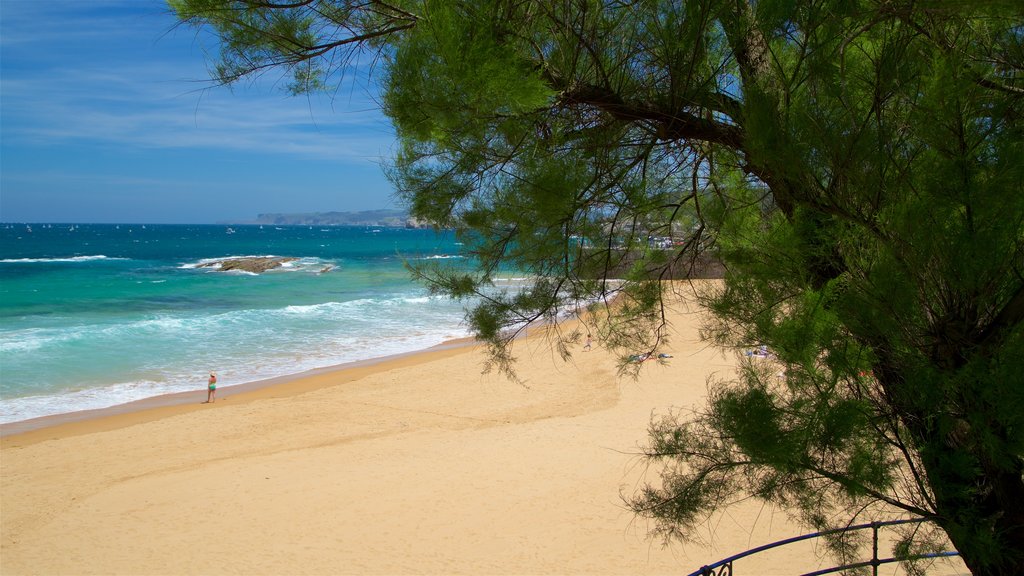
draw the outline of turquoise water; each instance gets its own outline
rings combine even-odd
[[[461,248],[452,235],[426,230],[354,227],[171,225],[4,225],[0,226],[0,422],[109,406],[164,393],[204,389],[206,372],[216,369],[222,387],[311,369],[421,349],[468,334],[462,322],[464,303],[429,296],[425,288],[411,281],[404,260],[443,259],[458,264]],[[265,255],[295,257],[299,260],[259,275],[197,267],[202,262],[226,257]]]

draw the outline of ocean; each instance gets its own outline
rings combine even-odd
[[[103,407],[167,393],[204,390],[208,371],[215,370],[221,387],[302,372],[312,369],[422,349],[469,334],[463,320],[466,303],[429,295],[425,287],[412,281],[403,263],[428,259],[459,265],[464,260],[453,234],[400,228],[296,226],[0,224],[0,423]],[[202,265],[225,257],[278,256],[298,259],[262,274],[220,270]]]

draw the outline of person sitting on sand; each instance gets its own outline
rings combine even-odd
[[[208,397],[206,403],[210,403],[215,402],[216,388],[217,378],[215,372],[211,371],[209,374],[208,385]]]
[[[654,358],[653,352],[645,352],[647,353],[632,355],[629,358],[630,362],[641,363]]]
[[[749,357],[760,358],[770,358],[774,355],[769,351],[767,346],[762,344],[753,350],[749,350],[745,352],[745,355]]]

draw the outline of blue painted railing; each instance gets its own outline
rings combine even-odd
[[[959,556],[957,551],[948,551],[914,555],[908,558],[878,558],[878,531],[881,527],[913,523],[919,523],[929,521],[923,518],[909,519],[875,522],[851,526],[843,528],[807,534],[786,539],[756,547],[703,567],[687,576],[733,576],[733,562],[740,559],[771,549],[797,542],[829,535],[872,528],[872,556],[871,560],[819,570],[801,575],[802,576],[817,576],[861,567],[872,566],[874,576],[878,573],[878,566],[884,564],[912,559],[922,559]]]

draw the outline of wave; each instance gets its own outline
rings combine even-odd
[[[150,381],[140,381],[112,384],[100,387],[58,391],[50,394],[43,394],[6,399],[0,406],[0,422],[4,423],[15,422],[43,416],[86,410],[99,409],[159,395],[183,391],[182,387],[173,383]]]
[[[31,352],[41,348],[44,344],[58,341],[52,336],[46,335],[44,329],[23,329],[0,334],[0,354],[7,354]]]
[[[308,305],[293,305],[283,308],[279,312],[290,315],[307,315],[349,313],[356,311],[366,311],[371,312],[376,309],[393,307],[405,305],[420,305],[435,301],[444,301],[442,297],[418,296],[394,296],[383,298],[366,298],[340,302],[330,302]]]
[[[223,272],[228,275],[245,276],[258,276],[261,274],[259,273],[243,270],[234,270],[230,270]]]
[[[127,258],[113,257],[109,257],[105,255],[87,255],[83,256],[66,257],[52,258],[28,258],[6,259],[0,259],[0,263],[45,263],[68,262],[82,262],[102,260],[130,260]]]
[[[167,317],[154,317],[123,323],[93,323],[68,326],[57,328],[28,328],[0,332],[0,355],[38,351],[50,347],[86,342],[117,343],[123,338],[150,337],[161,334],[188,332],[202,328],[205,317],[194,319]]]
[[[425,349],[443,342],[469,335],[450,305],[423,306],[439,299],[425,296],[393,294],[386,298],[372,298],[270,309],[246,309],[194,317],[158,317],[101,327],[83,325],[71,330],[24,330],[10,335],[3,356],[14,360],[29,348],[45,347],[36,356],[59,359],[90,358],[86,366],[79,362],[68,377],[69,368],[40,371],[27,364],[13,368],[0,409],[0,422],[10,422],[51,414],[111,406],[151,396],[173,392],[203,390],[202,370],[217,369],[225,386],[291,374],[354,361]],[[117,358],[115,371],[127,379],[104,382],[106,363]],[[20,394],[15,391],[32,389],[35,382],[51,382],[54,387],[44,393]],[[112,350],[126,351],[140,360],[126,366]]]
[[[264,350],[257,356],[196,360],[185,373],[178,366],[157,369],[151,378],[97,385],[76,384],[77,389],[56,390],[46,393],[21,396],[5,394],[4,402],[0,402],[0,423],[15,422],[43,416],[108,407],[159,395],[182,392],[195,392],[197,398],[205,396],[205,382],[202,371],[216,367],[222,387],[300,373],[358,361],[427,349],[443,342],[468,336],[468,331],[452,326],[438,326],[433,328],[412,329],[387,337],[377,334],[330,337],[322,334],[303,351]]]
[[[195,315],[156,315],[126,322],[86,323],[56,328],[30,328],[0,331],[0,355],[27,353],[76,343],[103,346],[114,346],[123,341],[184,338],[199,338],[227,327],[236,327],[247,332],[258,332],[266,329],[277,330],[295,320],[336,323],[340,321],[358,323],[390,322],[389,316],[397,316],[394,320],[399,324],[416,324],[419,317],[433,313],[424,304],[452,302],[444,297],[413,294],[393,294],[377,297],[302,305],[290,305],[278,308],[250,308]]]
[[[428,260],[451,259],[464,259],[466,256],[458,255],[433,255],[418,258],[414,258],[411,260]]]

